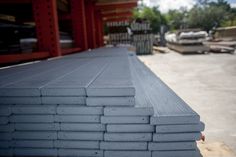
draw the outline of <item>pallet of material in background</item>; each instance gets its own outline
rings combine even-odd
[[[186,45],[173,43],[167,43],[167,46],[168,48],[183,54],[201,53],[204,53],[209,51],[209,48],[207,46],[200,44],[194,45],[196,44],[190,45],[191,44]]]
[[[210,41],[208,42],[204,42],[204,44],[210,48],[211,52],[222,53],[235,53],[236,51],[236,41]]]

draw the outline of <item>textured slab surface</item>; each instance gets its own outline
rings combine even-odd
[[[19,156],[57,156],[57,149],[45,149],[41,148],[43,149],[35,148],[37,149],[31,148],[22,148],[18,149],[14,149],[14,155]]]
[[[116,125],[108,124],[107,127],[107,131],[110,132],[131,132],[133,133],[138,132],[136,133],[143,132],[154,132],[154,126],[152,126],[148,124],[138,124],[134,125],[136,124],[128,125],[129,124],[125,125],[126,124],[122,125]]]
[[[67,65],[63,60],[55,59],[56,60],[43,61],[31,64],[27,64],[13,67],[0,70],[0,86],[2,87],[7,86],[28,78],[36,75],[40,75],[46,71],[48,70],[52,70],[52,68],[60,68],[64,65],[61,64]],[[67,63],[69,63],[68,61]]]
[[[201,133],[199,132],[197,133],[171,133],[165,134],[167,133],[159,134],[153,134],[153,141],[161,142],[170,141],[197,141],[201,139]]]
[[[54,81],[50,83],[43,87],[41,91],[43,96],[86,96],[86,89],[91,82],[102,72],[108,63],[109,60],[106,58],[99,58],[97,59],[91,59],[88,63],[81,66],[77,69],[71,72],[65,76]]]
[[[54,120],[57,122],[63,122],[78,123],[99,123],[100,121],[100,116],[88,115],[55,115]]]
[[[17,131],[13,133],[13,138],[15,139],[19,139],[32,140],[36,139],[34,140],[53,140],[57,139],[57,134],[58,133],[49,131],[45,132],[47,131],[43,132],[17,132]]]
[[[194,111],[180,98],[167,86],[157,77],[142,63],[138,60],[136,56],[131,56],[130,59],[131,71],[134,71],[137,77],[142,83],[143,88],[145,89],[143,95],[145,95],[149,98],[148,100],[152,105],[154,109],[154,116],[151,120],[151,124],[172,124],[199,123],[200,119],[198,114]]]
[[[17,141],[17,140],[13,142],[13,146],[16,148],[53,148],[54,146],[54,142],[51,140],[23,140]]]
[[[160,143],[149,143],[148,145],[148,149],[151,150],[195,150],[197,147],[195,142],[169,142],[165,143],[164,142]]]
[[[135,101],[134,97],[87,97],[86,101],[86,105],[91,106],[133,106],[135,105]]]
[[[74,105],[59,105],[57,108],[57,113],[59,114],[66,115],[70,114],[79,115],[102,115],[103,113],[103,108],[101,107],[85,107]]]
[[[97,132],[101,131],[105,131],[105,125],[101,124],[88,124],[84,123],[86,124],[79,123],[81,124],[77,123],[61,123],[60,126],[61,130],[66,131],[93,131]]]
[[[12,147],[12,141],[0,141],[0,149],[10,149],[8,148]]]
[[[55,144],[54,142],[56,148],[70,148],[74,149],[72,148],[85,149],[99,149],[99,142],[97,141],[69,141],[61,140],[57,140],[56,142],[55,140]]]
[[[193,124],[177,125],[157,125],[156,128],[156,132],[159,133],[169,133],[184,132],[199,132],[204,130],[205,126],[201,121],[199,124]]]
[[[154,151],[152,152],[152,156],[156,157],[160,156],[161,157],[174,157],[172,156],[177,157],[199,157],[201,156],[199,152],[200,151],[194,150],[185,150],[183,151]]]
[[[121,117],[119,116],[102,116],[101,119],[101,123],[106,124],[143,124],[147,123],[145,124],[149,123],[149,117],[145,116],[132,116],[134,117],[126,116]]]
[[[77,105],[85,105],[86,103],[86,98],[84,97],[42,97],[42,104],[55,104],[55,105],[59,104],[64,105],[62,104]]]
[[[0,132],[13,132],[14,130],[14,125],[12,124],[6,124],[4,125],[0,125]]]
[[[5,105],[7,106],[3,105],[1,106],[0,107],[0,116],[9,116],[11,113],[11,109],[9,105]]]
[[[152,134],[150,133],[105,133],[104,136],[104,141],[125,141],[129,142],[133,141],[137,142],[138,141],[152,141]]]
[[[50,105],[32,105],[34,106],[30,105],[15,105],[11,107],[12,113],[15,114],[20,114],[24,115],[28,114],[32,115],[33,114],[41,115],[50,114],[56,114],[56,106]]]
[[[58,149],[58,155],[61,156],[78,156],[79,153],[79,156],[84,157],[103,157],[103,151],[101,150],[94,150],[78,149]]]
[[[4,133],[6,132],[1,132],[0,135],[0,140],[11,140],[12,138],[12,133],[7,133],[9,132]]]
[[[105,151],[104,157],[151,157],[151,152],[149,151]]]
[[[11,115],[10,121],[16,123],[53,123],[54,121],[54,116],[52,115],[13,115],[12,117]]]
[[[1,116],[0,119],[0,125],[8,124],[9,120],[9,117],[3,116],[5,117]]]
[[[55,131],[60,130],[60,128],[59,123],[37,123],[39,124],[31,123],[17,123],[13,125],[15,126],[14,127],[16,131]]]
[[[24,105],[40,105],[41,103],[41,98],[39,97],[0,97],[0,102],[3,106],[4,104],[7,105],[19,104]]]
[[[78,62],[66,60],[58,60],[52,61],[56,64],[52,64],[55,66],[50,66],[50,64],[47,65],[39,71],[35,71],[35,72],[31,70],[28,74],[27,72],[24,77],[19,77],[14,79],[14,81],[10,83],[6,83],[6,85],[0,88],[0,95],[3,96],[39,96],[41,95],[40,88],[41,88],[50,82],[54,80],[64,76],[73,71],[88,61],[87,59],[80,59]],[[41,66],[39,62],[39,67]]]
[[[12,156],[13,154],[13,150],[11,149],[0,149],[0,156]]]
[[[134,96],[135,94],[135,90],[132,83],[131,78],[128,59],[127,57],[113,57],[115,58],[110,58],[111,60],[110,64],[106,67],[102,73],[92,82],[86,90],[88,96]]]
[[[107,116],[146,116],[153,115],[154,113],[153,108],[151,107],[145,108],[147,107],[136,107],[136,104],[135,107],[124,107],[126,108],[118,107],[105,107],[104,110],[104,115]]]
[[[152,125],[157,125],[174,124],[198,124],[200,121],[200,117],[197,115],[189,115],[191,114],[183,115],[183,113],[180,117],[180,115],[173,115],[171,114],[167,116],[157,116],[151,117],[150,121]]]
[[[94,141],[99,140],[103,140],[103,132],[58,132],[58,139],[67,140],[87,140],[92,141],[90,140]]]
[[[145,142],[101,142],[100,145],[100,149],[107,150],[146,150],[147,148],[147,143]]]

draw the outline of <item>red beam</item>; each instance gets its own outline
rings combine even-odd
[[[61,50],[59,40],[59,30],[57,13],[57,9],[56,0],[33,0],[32,2],[33,10],[36,26],[36,30],[38,42],[38,47],[39,51],[45,51],[49,52],[52,57],[60,56],[61,54]]]
[[[0,4],[3,3],[7,4],[16,3],[16,4],[19,3],[17,4],[22,3],[30,3],[33,1],[31,0],[0,0]]]
[[[66,49],[62,49],[62,55],[70,54],[73,53],[78,52],[82,50],[81,48],[70,48]]]
[[[4,55],[0,55],[0,64],[13,63],[21,62],[25,61],[36,60],[47,58],[50,56],[49,53],[50,52],[33,52],[33,53],[17,54]]]
[[[106,14],[115,13],[128,12],[132,12],[133,8],[128,8],[124,9],[120,8],[122,9],[117,8],[119,9],[108,10],[106,11],[101,11],[102,14]]]
[[[119,18],[115,18],[103,20],[105,22],[111,22],[124,21],[129,21],[133,18],[125,17],[121,17]]]
[[[59,20],[71,20],[72,18],[70,14],[65,14],[67,15],[61,15],[59,16]]]
[[[103,18],[117,17],[122,16],[132,16],[133,14],[133,13],[129,11],[130,12],[124,12],[116,13],[102,14]]]
[[[132,8],[137,7],[137,1],[133,1],[131,2],[127,2],[111,3],[100,3],[96,4],[96,9],[101,10],[112,10],[120,8],[124,9],[125,8]]]

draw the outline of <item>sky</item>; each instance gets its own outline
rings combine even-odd
[[[144,4],[148,5],[149,6],[159,6],[160,11],[164,13],[168,12],[168,10],[173,9],[179,9],[181,7],[186,7],[187,9],[191,9],[196,2],[196,0],[143,0]],[[231,7],[236,7],[236,0],[227,0],[228,3],[230,3]]]

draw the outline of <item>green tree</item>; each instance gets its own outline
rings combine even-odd
[[[186,8],[181,8],[177,10],[170,10],[167,14],[163,14],[160,12],[158,7],[155,7],[151,8],[146,6],[142,3],[143,4],[138,7],[139,8],[134,10],[134,18],[139,18],[149,20],[154,33],[155,33],[159,32],[160,26],[161,25],[163,24],[168,25],[171,30],[174,30],[184,28],[200,28],[207,31],[215,27],[224,26],[231,26],[236,25],[236,8],[231,8],[229,4],[226,0],[219,0],[215,1],[209,0],[198,0],[196,4],[192,9],[188,11]]]
[[[180,29],[184,27],[185,23],[187,23],[186,19],[187,15],[187,10],[184,8],[179,9],[181,10],[168,10],[170,11],[166,14],[165,15],[167,21],[170,29],[173,30]]]
[[[224,0],[219,0],[215,2],[213,1],[210,2],[207,0],[202,2],[202,1],[198,3],[189,11],[188,16],[188,22],[190,27],[195,27],[201,28],[208,31],[214,27],[218,27],[221,26],[224,21],[228,19],[230,14],[229,14],[231,9],[229,4]]]
[[[158,33],[160,29],[160,25],[168,23],[167,22],[165,18],[161,13],[162,12],[160,12],[158,7],[152,7],[142,6],[142,7],[135,9],[134,8],[133,15],[135,19],[139,18],[141,19],[148,20],[150,22],[153,33]]]

